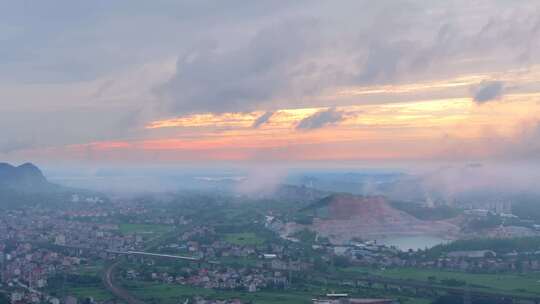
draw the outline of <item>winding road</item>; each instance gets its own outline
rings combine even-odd
[[[124,301],[128,304],[146,304],[139,300],[134,297],[126,290],[120,287],[114,285],[114,272],[116,268],[120,262],[115,262],[106,268],[102,278],[103,282],[108,290],[116,296]]]
[[[115,270],[121,262],[117,261],[106,267],[103,274],[102,279],[105,286],[110,292],[118,298],[124,301],[128,304],[144,304],[146,303],[138,299],[131,294],[125,289],[114,284],[114,276]],[[187,257],[168,255],[164,255],[152,253],[144,252],[136,252],[111,252],[123,255],[125,254],[130,255],[137,255],[159,257],[163,258],[178,259],[189,260],[187,261],[197,262],[198,259]],[[160,239],[166,239],[175,233],[173,230],[165,235],[162,235],[153,239],[150,243]],[[158,243],[146,246],[145,250],[151,250],[156,248]]]

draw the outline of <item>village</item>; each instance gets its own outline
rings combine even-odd
[[[448,250],[435,254],[430,250],[412,250],[406,251],[371,240],[354,240],[344,244],[333,244],[307,230],[292,237],[279,234],[280,220],[268,215],[256,217],[246,223],[251,227],[247,232],[206,224],[191,217],[175,216],[166,210],[157,211],[152,208],[118,202],[109,208],[90,204],[88,208],[75,211],[65,211],[50,209],[12,210],[0,214],[0,243],[1,289],[9,291],[10,303],[69,303],[114,303],[106,296],[96,298],[62,291],[57,283],[59,278],[69,276],[77,280],[86,277],[77,275],[83,269],[98,265],[102,267],[124,260],[116,277],[119,282],[144,282],[186,287],[203,290],[240,291],[250,294],[296,290],[308,282],[317,282],[331,272],[333,288],[356,285],[346,273],[350,267],[378,272],[391,269],[422,269],[490,274],[516,272],[527,274],[540,271],[540,250],[527,250],[502,252],[496,248],[480,250]],[[312,295],[320,303],[372,303],[366,302],[347,302],[343,299],[324,299],[324,291]],[[461,286],[463,282],[433,278],[431,283]],[[101,285],[100,274],[96,273],[91,281],[107,295],[106,289]],[[194,297],[197,303],[216,303],[202,297]],[[184,257],[190,260],[182,262],[173,261]],[[476,212],[468,216],[483,217]]]

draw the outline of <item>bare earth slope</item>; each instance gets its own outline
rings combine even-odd
[[[453,238],[459,233],[459,226],[446,221],[422,221],[404,212],[391,207],[384,197],[380,196],[372,197],[365,197],[343,194],[332,196],[328,202],[328,216],[323,219],[315,219],[312,228],[321,235],[329,237],[333,242],[343,242],[355,237],[366,239],[382,239],[390,237],[409,236],[435,236],[445,238]]]

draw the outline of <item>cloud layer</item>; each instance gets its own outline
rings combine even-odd
[[[304,62],[304,58],[315,52],[318,47],[314,35],[317,25],[315,21],[301,19],[284,21],[260,30],[248,41],[241,46],[230,49],[223,49],[212,43],[204,44],[181,56],[176,63],[176,75],[159,90],[163,95],[167,108],[176,113],[211,112],[235,112],[255,110],[264,102],[277,97],[289,97],[309,91],[309,86],[318,79],[303,80],[312,76],[316,77],[317,68],[313,66],[313,62]]]
[[[354,156],[360,138],[378,149],[369,155],[397,157],[392,151],[413,150],[418,144],[431,143],[424,150],[438,150],[438,140],[448,135],[458,143],[447,151],[465,150],[472,146],[490,150],[480,142],[486,137],[501,138],[511,143],[521,122],[537,119],[540,87],[540,4],[533,0],[514,1],[466,0],[435,1],[345,0],[338,3],[322,0],[289,2],[268,0],[254,2],[235,0],[218,2],[209,0],[155,1],[94,1],[75,5],[72,1],[60,0],[53,3],[28,5],[20,1],[0,1],[0,125],[4,139],[0,141],[0,153],[7,157],[17,157],[18,152],[30,150],[46,154],[51,149],[66,151],[73,147],[122,147],[151,142],[179,157],[197,153],[190,151],[178,152],[179,147],[205,147],[224,138],[233,143],[232,137],[258,138],[256,142],[276,150],[257,153],[259,146],[246,144],[251,150],[230,152],[229,157],[273,157],[290,143],[321,148],[329,138],[342,138],[347,149],[339,157]],[[366,110],[366,117],[349,116],[348,109]],[[167,127],[146,128],[154,122],[166,122]],[[336,133],[326,137],[314,135],[328,130]],[[159,158],[163,150],[144,157]],[[217,149],[209,157],[222,157]],[[474,106],[502,99],[488,106]],[[123,145],[100,144],[122,141]],[[481,153],[472,149],[461,154]]]

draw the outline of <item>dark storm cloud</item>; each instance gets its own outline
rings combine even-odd
[[[331,109],[320,111],[310,116],[303,119],[297,124],[296,129],[301,130],[309,130],[322,128],[326,126],[335,124],[343,120],[344,120],[344,113],[331,108]]]
[[[274,112],[268,111],[267,111],[256,119],[253,124],[252,126],[253,128],[257,128],[264,124],[268,122],[270,118],[274,115]]]
[[[504,90],[504,86],[503,82],[497,81],[493,81],[489,82],[485,82],[480,84],[478,88],[474,92],[474,96],[473,98],[476,103],[481,104],[501,98]]]

